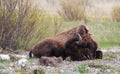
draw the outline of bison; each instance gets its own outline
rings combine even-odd
[[[68,52],[68,54],[72,54],[71,58],[72,56],[73,58],[71,59],[80,60],[95,59],[99,59],[100,58],[102,54],[103,53],[99,51],[101,50],[97,51],[98,46],[96,42],[92,39],[91,34],[87,33],[89,34],[85,34],[81,39],[81,41],[76,41],[77,38],[73,38],[67,41],[65,46],[67,46],[65,47],[73,52]],[[97,53],[97,57],[96,55]],[[99,55],[100,53],[101,55]]]
[[[70,56],[72,60],[83,60],[92,59],[96,58],[97,43],[94,41],[90,35],[88,30],[85,25],[80,25],[80,26],[73,28],[69,30],[63,32],[59,34],[52,37],[49,37],[39,42],[30,50],[29,55],[31,57],[32,57],[32,53],[35,57],[40,58],[42,56],[46,56],[50,57],[53,56],[60,57],[60,56],[64,59],[69,56]],[[97,57],[98,58],[99,58],[99,54]]]

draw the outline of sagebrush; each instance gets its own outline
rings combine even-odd
[[[114,6],[112,10],[112,19],[115,21],[120,22],[120,6]]]
[[[6,47],[14,49],[25,49],[29,47],[31,47],[37,42],[41,39],[47,36],[49,36],[53,34],[53,31],[55,35],[58,31],[59,33],[59,28],[62,22],[60,22],[59,18],[51,16],[50,16],[43,10],[39,8],[39,10],[33,3],[32,5],[33,1],[27,0],[0,0],[0,47],[3,47],[1,48],[6,49]],[[53,27],[51,31],[51,27],[53,25],[54,29]]]
[[[59,9],[58,10],[58,14],[66,20],[68,21],[77,20],[82,20],[86,19],[86,8],[89,2],[87,1],[89,0],[68,0],[70,1],[66,0],[62,0],[60,4],[61,8]]]

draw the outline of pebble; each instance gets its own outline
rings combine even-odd
[[[5,54],[0,54],[0,59],[3,60],[10,60],[10,56]]]
[[[25,59],[30,58],[26,55],[17,55],[15,56],[21,58]]]
[[[23,58],[24,59],[21,59],[14,63],[16,64],[16,65],[24,67],[28,62],[28,60]]]

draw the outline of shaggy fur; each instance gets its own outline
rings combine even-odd
[[[96,54],[97,47],[97,43],[93,40],[89,33],[87,28],[85,27],[87,26],[81,25],[80,26],[73,28],[67,31],[61,33],[55,36],[47,38],[39,42],[33,47],[29,53],[29,56],[32,57],[32,53],[35,57],[40,58],[42,56],[47,56],[49,57],[54,56],[58,57],[60,56],[64,59],[69,56],[70,56],[72,60],[84,60],[91,59],[95,58]],[[81,36],[82,40],[80,40],[79,35]]]
[[[87,33],[89,34],[87,34],[82,37],[82,41],[80,42],[75,41],[75,39],[78,39],[76,38],[70,39],[66,44],[66,48],[70,48],[68,49],[72,51],[71,53],[69,51],[69,54],[71,54],[73,55],[71,56],[73,60],[80,60],[95,59],[102,59],[103,57],[103,52],[99,50],[97,50],[98,46],[96,42],[92,39],[91,34]],[[76,54],[76,56],[74,55],[73,54]],[[80,59],[75,59],[78,58]]]
[[[73,28],[67,31],[61,33],[55,36],[51,37],[50,37],[39,42],[38,41],[38,45],[37,43],[31,50],[29,54],[31,58],[32,56],[32,54],[36,57],[40,58],[42,56],[58,56],[56,57],[63,56],[61,57],[66,58],[65,50],[66,51],[65,45],[68,40],[69,42],[69,39],[71,39],[75,37],[78,33],[81,35],[87,34],[88,32],[88,31],[84,25],[80,25],[80,26]]]
[[[68,53],[68,55],[72,57],[72,60],[81,60],[94,59],[96,55],[96,51],[98,46],[97,45],[97,44],[92,38],[90,34],[89,33],[82,36],[82,40],[78,42],[77,40],[77,36],[76,38],[73,38],[67,41],[65,45],[67,50],[68,49],[69,49],[69,53],[68,50],[66,53]],[[78,58],[80,59],[77,59]]]

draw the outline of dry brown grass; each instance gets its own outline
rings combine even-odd
[[[115,21],[120,21],[120,5],[118,6],[114,6],[112,10],[112,19]]]
[[[86,18],[86,10],[85,12],[86,7],[88,4],[88,0],[83,0],[85,1],[81,0],[68,0],[70,1],[66,0],[62,0],[60,6],[61,4],[61,8],[62,9],[58,10],[58,14],[66,20],[72,21],[73,20],[81,20]]]

